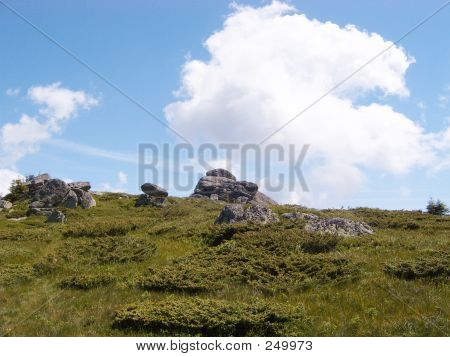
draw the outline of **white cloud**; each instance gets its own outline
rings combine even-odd
[[[39,109],[40,116],[30,116],[26,114],[22,114],[18,122],[12,123],[7,123],[0,127],[0,168],[12,168],[17,161],[23,157],[30,154],[36,153],[39,149],[41,143],[48,140],[57,133],[61,131],[63,123],[69,119],[75,116],[80,108],[88,109],[98,104],[98,100],[82,91],[75,91],[65,88],[64,89],[59,82],[46,86],[39,86],[31,87],[28,91],[28,97],[35,103],[42,107]]]
[[[118,173],[118,181],[120,185],[124,185],[128,183],[128,177],[124,172],[120,171]]]
[[[211,35],[203,44],[211,56],[207,62],[188,58],[183,67],[180,87],[176,92],[177,100],[165,107],[165,114],[172,128],[196,142],[259,142],[359,67],[393,43],[376,34],[361,30],[352,25],[341,27],[332,23],[309,19],[290,5],[276,1],[269,5],[257,8],[234,5],[232,13],[225,20],[223,28]],[[400,46],[395,46],[367,66],[345,83],[270,139],[269,143],[312,145],[307,157],[308,169],[305,174],[312,191],[308,193],[282,192],[283,200],[308,202],[313,205],[337,205],[363,185],[365,178],[364,169],[376,169],[382,172],[405,173],[414,167],[432,165],[436,160],[435,147],[429,142],[434,138],[418,124],[389,106],[377,103],[360,105],[357,100],[370,93],[405,97],[410,93],[405,83],[405,73],[414,60]]]
[[[0,198],[8,193],[9,193],[10,186],[12,181],[18,179],[22,179],[25,177],[13,170],[7,169],[1,169],[0,167]]]
[[[5,95],[12,96],[16,96],[20,94],[20,89],[18,88],[8,88],[5,93],[7,94]]]

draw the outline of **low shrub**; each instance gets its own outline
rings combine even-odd
[[[0,286],[9,286],[17,283],[24,282],[32,280],[33,276],[33,270],[30,265],[12,264],[0,265]]]
[[[307,237],[299,244],[299,248],[303,251],[307,253],[312,253],[312,254],[329,252],[335,249],[338,242],[339,242],[339,238],[335,235],[312,235]]]
[[[135,223],[130,223],[129,221],[113,220],[101,220],[103,221],[83,222],[77,223],[69,227],[62,235],[67,238],[88,237],[94,238],[112,236],[123,236],[132,231],[136,230],[139,226]]]
[[[228,224],[226,225],[215,225],[208,231],[202,234],[202,238],[206,244],[212,246],[216,246],[224,242],[224,241],[231,240],[236,234],[240,233],[244,233],[250,231],[255,231],[259,229],[256,225],[246,224]]]
[[[102,286],[108,285],[115,281],[115,278],[109,273],[104,274],[78,274],[67,277],[59,281],[58,286],[64,289],[75,289],[86,290]]]
[[[357,279],[360,266],[343,257],[320,253],[312,255],[304,253],[297,248],[300,243],[304,241],[305,236],[299,236],[298,231],[292,231],[292,235],[285,233],[266,235],[259,232],[247,232],[230,241],[225,242],[218,246],[206,248],[176,260],[171,265],[157,269],[151,269],[137,279],[139,287],[146,290],[183,291],[190,293],[204,291],[218,290],[229,284],[249,286],[265,292],[284,291],[304,289],[314,284],[322,284]],[[328,242],[324,246],[328,247],[333,244]]]
[[[403,260],[385,265],[384,270],[387,274],[394,276],[401,279],[410,280],[422,278],[437,278],[441,277],[446,278],[450,276],[450,254],[440,251],[432,251],[434,252],[429,252],[413,259],[407,260]]]
[[[35,270],[39,271],[43,273],[48,272],[66,263],[74,263],[82,265],[88,265],[119,264],[142,261],[153,255],[156,250],[156,245],[144,238],[126,237],[103,237],[94,239],[86,239],[68,240],[53,253],[49,255],[41,262],[35,265]]]
[[[237,302],[228,302],[217,300],[194,298],[178,298],[174,297],[157,302],[149,301],[143,303],[127,305],[116,311],[113,326],[122,329],[150,331],[162,335],[177,335],[182,334],[198,336],[276,336],[299,335],[309,327],[311,321],[307,318],[304,308],[298,305],[294,307],[257,301],[252,304]]]

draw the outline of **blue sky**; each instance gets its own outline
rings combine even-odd
[[[13,14],[0,5],[0,126],[17,122],[22,114],[37,115],[39,108],[27,95],[27,88],[61,82],[62,87],[87,93],[98,100],[98,104],[87,110],[80,109],[77,115],[63,123],[51,139],[40,143],[36,152],[24,156],[15,162],[13,169],[22,174],[49,172],[53,177],[90,180],[96,189],[108,188],[134,192],[138,190],[138,167],[127,158],[136,154],[138,143],[148,142],[157,144],[177,142],[177,138],[169,131]],[[202,43],[214,33],[222,29],[225,17],[231,12],[229,1],[132,1],[128,2],[106,1],[20,1],[6,1],[30,21],[44,30],[56,40],[162,119],[166,121],[165,107],[176,100],[173,92],[180,87],[182,66],[191,58],[207,62],[211,55]],[[356,106],[375,102],[388,105],[417,123],[429,133],[444,132],[449,124],[450,112],[446,97],[450,97],[450,6],[400,43],[406,54],[415,59],[404,75],[409,96],[386,96],[375,91],[354,101]],[[431,195],[450,203],[449,169],[431,173],[429,168],[411,165],[406,172],[398,173],[373,167],[364,167],[364,184],[357,190],[330,203],[336,206],[367,206],[402,209],[422,209]],[[406,1],[357,2],[353,1],[290,1],[289,4],[308,17],[342,26],[353,23],[358,28],[379,34],[383,39],[394,41],[429,14],[442,5],[443,1],[410,2]],[[238,3],[258,7],[270,3],[258,1],[242,1]],[[301,194],[297,201],[302,204]]]

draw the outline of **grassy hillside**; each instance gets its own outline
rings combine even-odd
[[[25,207],[0,213],[0,334],[14,336],[243,335],[374,336],[449,336],[449,304],[450,218],[415,212],[384,211],[368,209],[319,211],[314,213],[323,216],[349,218],[368,222],[376,230],[373,236],[340,238],[305,233],[301,221],[286,221],[267,226],[237,225],[214,226],[213,222],[224,205],[218,201],[168,198],[170,204],[162,208],[134,207],[134,198],[121,197],[116,193],[96,197],[98,206],[89,210],[65,210],[68,224],[46,224],[44,217],[31,217],[24,220],[10,220],[21,216]],[[294,211],[293,207],[273,206],[278,213]]]

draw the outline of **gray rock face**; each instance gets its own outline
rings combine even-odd
[[[69,188],[65,182],[61,180],[57,179],[51,179],[44,183],[44,184],[41,188],[37,190],[32,201],[41,201],[44,207],[54,207],[62,204],[67,195],[69,191]]]
[[[150,196],[157,197],[167,197],[168,195],[168,191],[163,188],[158,186],[158,185],[150,183],[145,183],[141,186],[141,190],[146,194]]]
[[[223,177],[236,181],[236,177],[230,172],[227,170],[219,168],[220,169],[214,169],[207,172],[206,171],[206,176],[219,177]]]
[[[343,236],[358,236],[370,234],[373,234],[373,230],[365,223],[361,222],[357,222],[352,220],[340,218],[318,218],[316,215],[316,218],[304,218],[307,222],[305,226],[305,230],[309,232],[318,232],[322,233],[335,234]]]
[[[50,175],[46,173],[38,175],[32,175],[28,177],[25,183],[26,186],[28,186],[29,193],[30,195],[34,195],[45,183],[51,179]]]
[[[214,223],[218,224],[229,223],[248,222],[262,224],[272,223],[278,221],[278,217],[271,209],[266,206],[259,204],[252,204],[249,208],[244,209],[243,205],[237,204],[232,204],[224,207],[219,216]]]
[[[67,184],[70,189],[80,189],[84,191],[88,191],[91,189],[91,185],[90,182],[84,181],[77,181],[79,182],[75,182],[69,183]]]
[[[199,181],[191,197],[198,197],[202,196],[211,198],[211,195],[217,195],[219,200],[234,203],[244,203],[253,199],[258,190],[258,186],[254,183],[245,181],[236,181],[236,179],[229,171],[222,169],[216,169],[207,172],[206,176],[202,177]]]
[[[78,205],[78,197],[76,193],[72,190],[69,190],[69,191],[65,198],[63,202],[64,207],[71,209],[75,209]],[[37,202],[39,202],[38,200]]]
[[[8,201],[4,200],[0,200],[0,211],[4,209],[8,210],[9,209],[12,207],[12,203]]]
[[[47,221],[45,222],[50,223],[64,223],[66,222],[66,218],[64,214],[61,212],[57,210],[54,210],[48,217]]]
[[[281,218],[294,220],[299,219],[303,219],[307,221],[311,220],[315,220],[319,218],[318,216],[313,214],[307,213],[299,213],[296,212],[292,213],[284,213],[280,216],[283,217]]]

